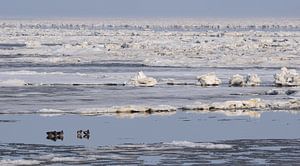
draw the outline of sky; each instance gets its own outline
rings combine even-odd
[[[28,18],[37,17],[56,17],[97,17],[101,18],[106,17],[216,17],[221,18],[232,17],[236,18],[253,17],[292,17],[296,18],[300,17],[300,0],[0,0],[0,17],[30,17]]]

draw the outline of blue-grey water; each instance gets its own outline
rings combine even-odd
[[[278,111],[266,110],[258,110],[256,116],[232,114],[230,115],[223,112],[187,112],[180,110],[175,112],[160,114],[102,114],[91,116],[77,114],[80,110],[115,106],[134,105],[169,105],[178,107],[199,102],[209,102],[258,98],[269,100],[282,100],[291,96],[283,94],[273,96],[263,94],[267,90],[273,89],[272,80],[273,74],[278,68],[187,68],[154,67],[125,65],[83,66],[71,66],[29,67],[25,65],[12,68],[8,66],[1,69],[1,78],[18,78],[36,83],[40,81],[51,80],[45,85],[32,85],[17,87],[0,87],[0,133],[0,165],[32,164],[53,165],[57,164],[118,165],[122,164],[129,165],[162,165],[222,164],[235,165],[298,164],[300,156],[300,135],[298,131],[300,126],[300,115],[294,110],[282,110]],[[154,87],[136,87],[119,85],[93,84],[79,84],[72,73],[85,73],[90,75],[86,77],[86,81],[99,81],[93,78],[104,73],[108,74],[122,74],[129,77],[141,70],[162,82]],[[263,81],[262,86],[256,87],[228,87],[226,80],[229,76],[236,73],[245,74],[250,72],[259,73]],[[221,86],[206,88],[195,85],[195,75],[215,71],[225,83]],[[64,131],[63,139],[52,140],[47,138],[46,131]],[[33,74],[26,75],[15,71],[62,72],[63,76],[54,74],[45,76]],[[162,81],[165,77],[190,83],[186,85],[169,85]],[[91,133],[89,138],[77,138],[76,130],[85,130],[89,129]],[[43,109],[55,109],[67,112],[61,114],[44,114],[37,112]],[[126,81],[127,77],[112,81],[117,84]],[[18,74],[6,74],[11,71]],[[72,80],[76,85],[70,84]]]

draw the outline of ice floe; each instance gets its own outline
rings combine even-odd
[[[29,84],[27,83],[23,80],[15,79],[8,79],[10,80],[5,80],[1,81],[0,79],[0,88],[1,86],[4,87],[19,86],[24,86]]]
[[[198,80],[201,86],[216,86],[220,84],[221,84],[221,80],[217,77],[215,73],[207,73],[209,74],[202,75],[197,77]]]
[[[245,82],[244,77],[238,74],[234,75],[230,78],[229,83],[230,86],[244,86],[245,84]]]
[[[290,70],[285,67],[283,67],[280,72],[274,75],[275,81],[274,81],[276,86],[300,86],[300,75],[295,71],[297,70],[291,69]]]
[[[112,107],[108,109],[108,112],[119,113],[144,113],[167,112],[171,112],[176,111],[176,107],[174,107],[167,105],[150,106],[134,105],[130,105],[128,106],[120,106]]]
[[[41,43],[37,41],[28,41],[26,42],[25,43],[27,48],[33,48],[31,49],[37,48],[41,46]]]
[[[259,98],[249,99],[251,100],[236,100],[220,102],[204,103],[199,102],[195,102],[191,104],[181,106],[161,105],[134,105],[114,106],[110,107],[88,108],[69,109],[63,110],[46,108],[35,111],[14,111],[12,112],[4,110],[0,112],[2,114],[38,114],[42,116],[58,116],[68,114],[75,114],[89,116],[99,116],[97,115],[114,116],[128,118],[142,117],[146,117],[150,115],[165,116],[172,115],[179,111],[195,111],[201,113],[219,113],[223,114],[227,116],[247,116],[257,118],[259,118],[261,111],[268,111],[287,110],[291,111],[300,109],[300,105],[299,94],[292,96],[287,100],[263,100]]]
[[[234,147],[232,145],[224,144],[207,143],[196,143],[188,141],[174,141],[169,143],[165,143],[163,144],[170,145],[183,147],[196,148],[213,149],[230,149]]]
[[[256,86],[260,85],[261,81],[260,77],[256,74],[249,74],[248,76],[247,74],[246,80],[247,81],[245,81],[247,86]]]
[[[152,87],[156,85],[157,84],[157,80],[152,77],[148,77],[141,71],[137,73],[136,76],[135,76],[130,80],[130,84],[134,85],[135,86],[148,87]]]
[[[41,115],[42,116],[50,117],[55,116],[59,116],[64,114],[65,112],[65,111],[54,109],[40,109],[42,110],[38,110],[36,113]]]
[[[193,110],[204,111],[229,110],[270,110],[289,109],[293,110],[298,109],[300,108],[300,100],[295,99],[287,100],[281,100],[283,101],[277,100],[262,100],[258,98],[254,99],[237,101],[234,101],[216,102],[208,104],[206,103],[196,103],[192,105],[188,105],[181,108],[184,110]]]
[[[77,114],[90,116],[95,115],[116,115],[120,117],[142,117],[150,115],[159,115],[163,116],[166,115],[170,115],[177,110],[177,109],[178,108],[167,105],[148,106],[146,105],[127,105],[123,106],[104,107],[94,108],[80,108],[72,110],[68,110],[48,109],[49,108],[41,109],[37,111],[33,112],[18,112],[21,113],[28,113],[28,114],[32,113],[39,114],[43,116],[57,116],[67,114]],[[1,112],[4,113],[8,113],[6,112]]]
[[[114,60],[140,60],[144,65],[163,66],[179,66],[198,67],[225,66],[229,67],[236,66],[243,67],[248,66],[277,67],[284,66],[297,67],[299,64],[299,59],[297,55],[299,51],[299,22],[297,19],[273,20],[265,20],[255,19],[250,21],[220,20],[217,22],[210,20],[166,20],[162,21],[156,20],[105,20],[100,24],[96,21],[81,20],[80,23],[73,20],[6,20],[1,20],[0,36],[0,55],[11,56],[11,58],[7,58],[3,61],[16,63],[17,58],[13,57],[18,56],[20,61],[36,64],[88,64],[94,62],[100,62],[107,59]],[[175,34],[174,30],[178,30]]]
[[[260,85],[261,81],[260,77],[256,74],[248,74],[245,79],[244,76],[237,74],[235,75],[234,75],[230,78],[229,82],[229,86],[241,87],[242,86],[256,86]]]
[[[19,71],[12,71],[0,72],[1,75],[62,75],[66,73],[60,72],[41,72],[31,71],[25,70],[21,70]]]
[[[38,165],[42,163],[42,162],[37,160],[23,159],[15,159],[17,160],[9,159],[2,159],[4,160],[0,160],[0,165],[7,166],[25,165]]]

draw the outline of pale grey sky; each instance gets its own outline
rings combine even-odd
[[[300,0],[0,0],[0,17],[78,17],[300,17]]]

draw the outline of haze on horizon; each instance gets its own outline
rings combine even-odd
[[[236,18],[251,17],[291,17],[296,18],[300,17],[300,0],[247,0],[249,1],[241,0],[83,0],[5,0],[1,0],[0,11],[0,18],[23,17],[31,17],[35,18],[44,17],[48,18],[55,17],[126,17],[217,17],[221,18],[232,17]]]

